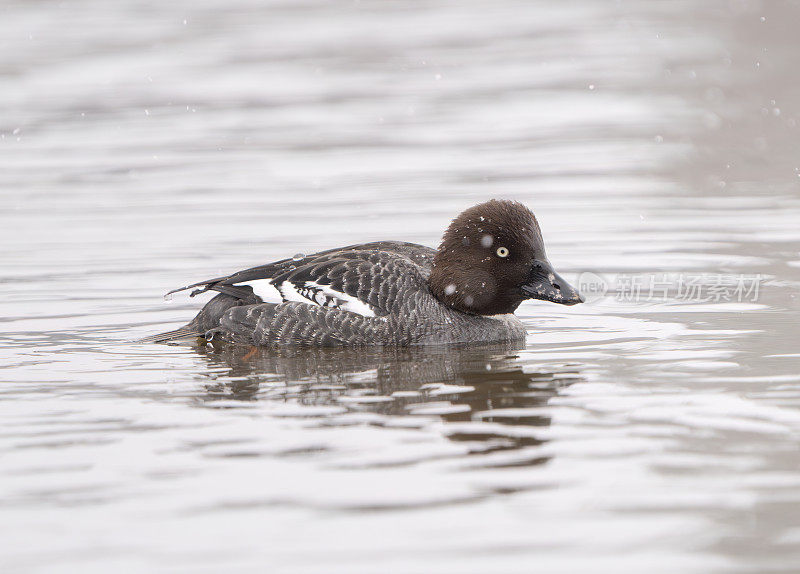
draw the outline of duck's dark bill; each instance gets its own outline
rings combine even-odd
[[[544,300],[566,305],[572,305],[584,302],[583,298],[578,291],[557,274],[549,263],[540,261],[532,267],[528,280],[520,289],[527,298]]]

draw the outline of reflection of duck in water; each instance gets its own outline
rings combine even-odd
[[[230,345],[203,345],[195,348],[214,365],[223,365],[230,370],[207,386],[206,401],[223,399],[296,401],[300,405],[318,406],[327,405],[342,408],[343,412],[366,411],[391,417],[415,415],[437,416],[449,423],[471,423],[451,425],[450,440],[484,442],[481,452],[537,445],[543,442],[533,433],[518,432],[520,427],[544,427],[551,423],[546,410],[548,400],[557,395],[560,389],[581,378],[575,367],[544,370],[536,369],[536,365],[522,362],[517,353],[519,346],[507,345],[474,348],[338,349],[271,349]],[[329,423],[337,424],[335,413]],[[382,424],[380,418],[372,424]]]

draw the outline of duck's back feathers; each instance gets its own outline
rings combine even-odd
[[[435,251],[429,247],[403,242],[377,242],[329,250],[311,255],[286,259],[180,288],[169,293],[195,288],[191,296],[208,291],[219,292],[186,327],[149,338],[148,342],[159,342],[219,334],[229,339],[257,344],[342,345],[364,344],[389,338],[384,319],[392,312],[401,296],[406,298],[421,290],[427,290],[426,280],[429,275]]]
[[[396,294],[397,279],[413,270],[424,279],[429,275],[435,251],[429,247],[403,242],[375,242],[325,251],[307,256],[298,256],[241,271],[228,276],[215,278],[170,291],[169,294],[194,288],[191,297],[210,290],[248,301],[254,294],[262,302],[278,303],[299,302],[322,307],[337,308],[367,316],[381,316],[389,313]]]

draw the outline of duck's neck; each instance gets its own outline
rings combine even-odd
[[[444,304],[453,309],[468,314],[489,316],[493,315],[513,313],[517,308],[523,299],[519,297],[512,297],[510,293],[499,285],[496,279],[486,272],[472,269],[468,273],[462,267],[437,265],[435,262],[428,280],[428,285],[433,295]]]

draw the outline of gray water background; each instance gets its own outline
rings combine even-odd
[[[780,1],[567,2],[361,2],[206,0],[193,2],[3,1],[0,6],[0,569],[4,572],[670,572],[796,572],[800,570],[800,360],[797,293],[800,280],[799,3]],[[541,222],[551,262],[572,282],[591,271],[609,290],[573,309],[531,301],[517,312],[530,330],[526,347],[471,350],[252,352],[248,349],[137,345],[130,340],[181,325],[204,301],[163,295],[170,288],[302,252],[382,238],[436,244],[449,220],[463,208],[491,197],[515,198],[532,207]],[[712,295],[723,279],[760,276],[757,300]],[[668,272],[669,293],[650,296],[647,282]],[[702,297],[681,295],[677,283],[687,278],[703,286]],[[626,296],[626,281],[643,280],[640,297]]]

